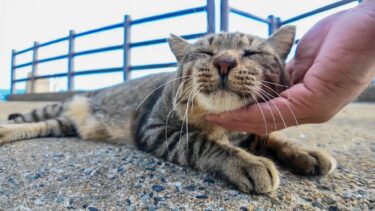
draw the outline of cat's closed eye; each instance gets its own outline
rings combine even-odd
[[[195,53],[204,54],[209,56],[213,56],[215,54],[213,52],[206,50],[202,50]]]
[[[261,54],[261,52],[252,50],[244,50],[243,57],[250,57],[256,55]]]

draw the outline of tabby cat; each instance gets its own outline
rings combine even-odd
[[[122,84],[96,91],[77,95],[67,101],[37,109],[27,114],[11,114],[6,124],[0,125],[0,144],[10,143],[17,140],[51,136],[56,137],[78,136],[85,140],[101,140],[114,143],[132,143],[139,149],[171,162],[190,167],[222,179],[235,186],[241,191],[249,193],[265,193],[275,190],[279,185],[279,175],[274,163],[269,159],[258,155],[267,155],[298,173],[306,175],[324,175],[335,169],[335,161],[330,155],[320,151],[306,150],[293,145],[272,134],[265,136],[228,131],[205,120],[207,113],[218,113],[235,109],[247,105],[265,101],[276,96],[290,84],[284,71],[286,58],[294,42],[295,26],[287,26],[281,28],[269,38],[265,39],[242,33],[221,33],[208,35],[191,44],[182,38],[172,35],[168,41],[171,49],[178,62],[177,72],[159,74],[132,80]]]

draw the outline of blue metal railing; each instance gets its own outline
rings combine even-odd
[[[11,95],[15,90],[15,84],[20,82],[31,81],[31,92],[34,92],[35,80],[47,78],[62,77],[67,77],[68,81],[67,86],[69,91],[74,90],[74,77],[78,75],[82,75],[102,73],[123,72],[123,80],[126,81],[130,71],[161,68],[166,68],[176,65],[176,62],[132,66],[130,62],[130,52],[132,48],[158,44],[167,42],[167,38],[148,40],[135,42],[131,42],[131,27],[135,25],[142,24],[154,21],[182,16],[202,12],[206,13],[207,30],[201,33],[182,35],[184,39],[193,39],[198,38],[206,34],[215,32],[215,7],[214,0],[206,0],[206,5],[199,7],[177,11],[134,20],[133,21],[129,15],[125,15],[123,22],[83,32],[77,33],[71,30],[68,36],[40,44],[35,41],[34,46],[20,51],[12,50],[11,75]],[[298,21],[325,11],[354,2],[361,2],[361,0],[342,0],[282,21],[279,17],[271,15],[266,18],[260,17],[242,10],[230,7],[229,0],[221,0],[220,11],[220,31],[229,31],[229,17],[230,13],[263,23],[268,25],[268,31],[270,35],[276,30],[283,25]],[[104,52],[113,51],[116,50],[122,50],[123,54],[123,64],[119,67],[85,70],[76,72],[74,68],[74,58],[78,56],[93,54]],[[74,43],[76,38],[91,35],[100,32],[112,30],[123,28],[123,43],[120,45],[109,46],[93,49],[83,51],[75,52]],[[36,75],[38,64],[63,59],[68,59],[68,67],[66,73],[61,73],[45,75]],[[55,44],[60,43],[68,40],[68,53],[66,54],[42,59],[38,59],[38,49]],[[19,68],[32,66],[31,76],[19,79],[15,79],[15,73]],[[16,56],[32,51],[33,56],[32,61],[20,64],[16,64]]]
[[[288,19],[282,21],[279,17],[275,17],[274,15],[269,15],[266,19],[253,14],[234,8],[230,7],[229,0],[221,0],[221,31],[229,31],[229,13],[237,14],[237,15],[256,21],[263,23],[268,25],[268,31],[269,35],[270,35],[282,26],[290,23],[295,22],[300,20],[332,9],[354,2],[360,3],[363,0],[343,0],[321,7],[316,9]]]
[[[206,0],[206,5],[199,7],[177,11],[134,20],[133,21],[129,15],[125,15],[123,22],[83,32],[76,33],[72,30],[70,31],[68,36],[40,44],[34,41],[34,46],[20,51],[12,50],[11,77],[11,94],[14,93],[16,83],[31,81],[31,92],[34,92],[35,85],[35,81],[39,79],[59,77],[68,77],[67,87],[69,92],[74,90],[74,77],[78,75],[82,75],[102,73],[123,72],[123,81],[127,80],[129,71],[134,71],[138,70],[162,68],[170,67],[176,65],[176,62],[153,64],[132,66],[130,62],[130,50],[133,48],[164,43],[167,43],[167,38],[156,39],[137,42],[131,42],[130,35],[132,26],[159,20],[204,12],[206,13],[207,30],[201,33],[182,35],[183,38],[188,39],[193,39],[201,37],[208,33],[215,33],[215,9],[214,0]],[[113,51],[115,50],[123,50],[123,63],[121,67],[116,67],[86,70],[75,72],[74,65],[74,58],[80,56],[104,52]],[[76,52],[75,53],[74,44],[76,38],[91,35],[100,32],[123,28],[123,36],[124,40],[121,45],[110,46],[82,51]],[[64,59],[68,59],[68,67],[66,72],[62,73],[42,75],[36,75],[38,64],[54,61]],[[42,59],[38,59],[38,51],[40,48],[56,44],[64,41],[68,41],[68,53],[52,57]],[[32,66],[31,76],[18,79],[15,78],[16,69]],[[33,56],[32,61],[20,64],[16,64],[16,57],[27,52],[32,52]]]

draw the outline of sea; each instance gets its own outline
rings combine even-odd
[[[0,101],[5,101],[7,96],[8,96],[10,91],[6,89],[0,89]]]

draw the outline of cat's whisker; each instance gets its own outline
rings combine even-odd
[[[187,147],[189,144],[189,106],[193,107],[194,103],[194,99],[195,95],[200,91],[200,89],[198,85],[196,88],[191,91],[188,97],[188,101],[187,102],[184,116],[184,120],[186,115],[185,128],[186,126],[186,135]],[[182,126],[181,129],[182,131]],[[181,135],[180,138],[181,140]]]
[[[194,99],[197,94],[199,94],[200,90],[204,89],[198,86],[200,85],[197,85],[197,89],[193,95],[192,100],[193,101],[191,109],[193,112],[194,108]]]
[[[257,95],[253,93],[255,93],[252,89],[248,89],[250,90],[247,90],[250,95],[251,95],[253,100],[255,100],[256,104],[260,110],[261,114],[263,118],[264,123],[265,125],[266,135],[268,135],[268,127],[266,119],[263,111],[259,105],[259,103],[257,99],[256,98]]]
[[[188,81],[192,79],[192,77],[188,77],[188,79],[186,79],[182,82],[181,83],[178,88],[176,92],[176,94],[173,100],[173,103],[171,104],[171,108],[167,116],[165,131],[165,142],[168,154],[169,156],[169,152],[168,135],[168,123],[170,116],[175,109],[176,109],[177,105],[177,98],[180,88],[182,88],[184,84]],[[192,87],[189,87],[186,89],[190,89]]]
[[[281,96],[280,95],[280,94],[275,91],[268,86],[264,84],[260,84],[263,85],[277,95],[288,108],[290,111],[293,117],[296,124],[296,127],[300,126],[299,125],[298,121],[294,112],[288,103],[287,100],[286,100]],[[269,93],[265,92],[266,93],[269,95],[270,95]]]
[[[257,87],[253,87],[259,91],[259,93],[263,94],[268,100],[267,102],[267,100],[263,98],[262,98],[265,102],[266,103],[269,105],[268,102],[269,100],[274,106],[275,106],[276,110],[281,118],[281,119],[283,123],[285,129],[287,127],[286,124],[284,117],[279,109],[275,103],[270,100],[273,98],[273,97],[263,90]],[[277,129],[276,120],[274,119],[275,124],[275,128]],[[271,110],[271,114],[273,114],[272,109],[269,107]]]
[[[152,94],[153,93],[164,86],[174,81],[178,80],[182,78],[188,77],[192,77],[190,76],[181,76],[183,77],[178,77],[166,82],[166,83],[163,84],[159,86],[146,95],[146,96],[139,104],[136,108],[137,111],[140,107]]]
[[[265,146],[268,134],[267,130],[266,132],[266,135],[264,135],[261,143],[264,147]],[[251,89],[250,86],[249,89]],[[244,97],[243,93],[242,94]],[[252,96],[253,96],[253,95],[252,94]],[[246,98],[245,97],[245,99],[246,99]],[[259,105],[258,106],[259,108]]]
[[[171,104],[171,108],[167,116],[167,120],[166,127],[167,127],[169,116],[171,115],[172,111],[174,111],[177,106],[177,103],[183,99],[178,100],[178,98],[177,100],[179,94],[180,88],[182,88],[185,83],[192,78],[189,78],[187,79],[182,82],[181,83],[179,86],[173,99],[173,103]],[[189,89],[192,87],[187,87],[187,89]]]
[[[185,119],[186,135],[187,146],[189,142],[189,130],[188,128],[189,120],[188,116],[189,112],[189,108],[191,97],[197,88],[196,88],[194,89],[189,93],[186,106],[184,116],[182,122],[181,128],[180,131],[180,139],[181,141],[181,137],[183,126],[184,121]]]
[[[274,115],[270,105],[269,106],[268,100],[270,100],[269,96],[266,100],[262,95],[259,95],[260,99],[261,97],[262,99],[267,105],[271,111],[271,113],[273,120],[275,128],[277,128],[275,116]],[[247,86],[247,88],[251,89],[252,88],[256,89],[254,90],[262,91],[261,89],[257,89],[259,88],[254,86],[254,87]],[[273,103],[272,101],[271,103]]]
[[[167,116],[165,131],[165,136],[166,140],[165,142],[167,146],[166,146],[167,148],[167,152],[169,156],[170,152],[169,154],[168,134],[168,125],[169,119],[171,115],[176,108],[178,104],[182,99],[179,100],[179,101],[174,104],[172,104],[171,108]],[[182,129],[181,128],[180,135],[180,140],[181,138],[181,133]],[[188,87],[188,89],[191,89],[191,87]]]
[[[193,87],[190,84],[190,87],[187,87],[186,90],[182,89],[182,93],[180,95],[180,90],[183,86],[184,88],[185,83],[188,81],[192,80],[193,78],[191,75],[190,77],[181,83],[178,88],[175,95],[173,100],[173,104],[177,104],[177,103],[179,100],[178,101],[179,97],[181,101],[182,100],[185,93],[186,92]]]
[[[279,84],[267,81],[261,80],[260,81],[262,84],[263,85],[272,90],[274,90],[270,88],[270,87],[263,83],[266,83],[281,87],[286,88],[287,94],[287,99],[291,98],[290,97],[289,87],[284,85]]]
[[[261,82],[271,84],[277,86],[279,86],[285,88],[290,88],[287,86],[276,83],[263,80],[260,80]]]

